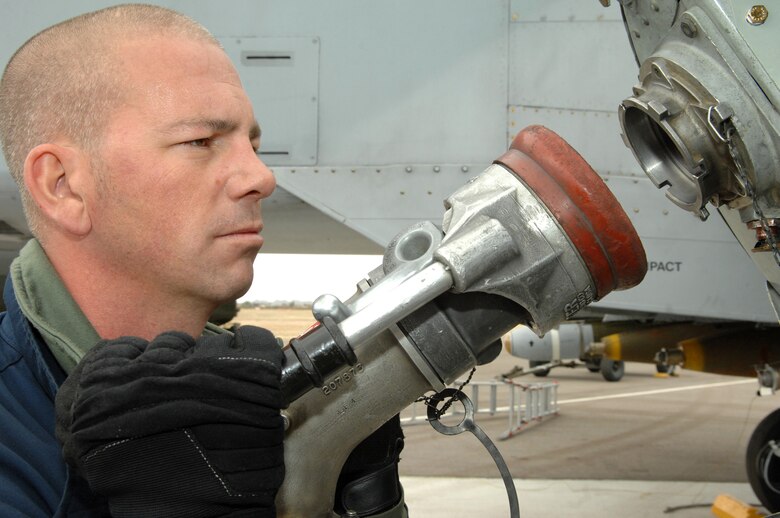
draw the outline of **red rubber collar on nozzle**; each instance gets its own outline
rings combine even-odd
[[[584,261],[593,278],[599,299],[613,290],[625,289],[636,285],[643,279],[647,270],[647,262],[643,246],[633,226],[620,205],[601,179],[583,158],[557,134],[542,126],[531,126],[524,129],[516,136],[507,152],[495,161],[515,173],[538,197],[547,207],[557,220]]]

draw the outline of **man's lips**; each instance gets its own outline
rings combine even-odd
[[[238,230],[228,233],[228,235],[259,235],[261,229],[253,228],[249,229],[242,229]]]
[[[264,240],[260,233],[263,227],[262,226],[254,226],[236,229],[237,230],[232,230],[222,233],[217,236],[219,238],[223,238],[249,241],[260,246],[262,246]]]
[[[263,228],[263,225],[250,225],[252,226],[243,227],[228,231],[224,232],[218,234],[218,237],[236,236],[249,235],[259,235]]]

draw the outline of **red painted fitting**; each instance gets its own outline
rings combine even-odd
[[[581,256],[591,274],[599,300],[611,291],[629,288],[638,284],[646,276],[647,262],[643,246],[633,226],[621,206],[601,179],[589,165],[568,143],[555,133],[542,126],[528,126],[516,136],[507,152],[495,161],[511,171],[532,190],[554,216]]]

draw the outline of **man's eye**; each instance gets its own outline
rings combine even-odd
[[[202,139],[197,139],[186,142],[184,143],[186,144],[195,147],[204,147],[202,148],[209,147],[209,146],[211,142],[211,139],[207,138],[200,138]]]

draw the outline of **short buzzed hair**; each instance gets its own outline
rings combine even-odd
[[[35,146],[58,139],[66,139],[93,152],[98,148],[101,133],[110,115],[126,93],[122,86],[123,70],[114,51],[122,42],[152,35],[164,35],[204,41],[220,46],[219,42],[201,25],[185,15],[163,7],[141,4],[129,4],[111,7],[77,16],[46,29],[31,38],[12,56],[0,80],[0,143],[11,173],[19,187],[27,220],[33,234],[37,236],[40,221],[38,209],[24,186],[23,171],[27,155]]]

